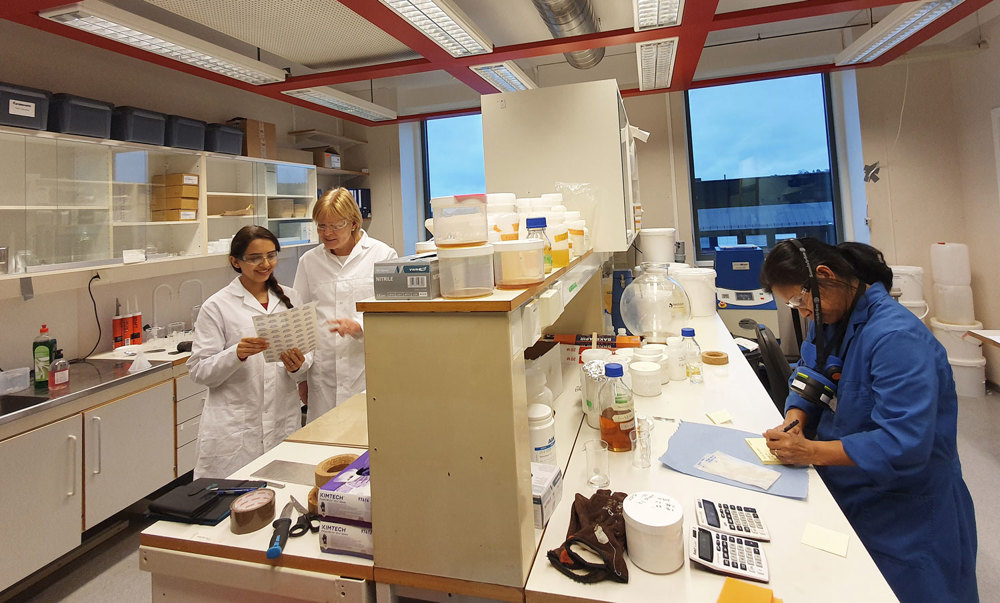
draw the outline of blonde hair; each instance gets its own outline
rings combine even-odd
[[[355,242],[359,241],[361,237],[361,231],[362,217],[358,206],[352,194],[345,188],[341,187],[331,190],[322,195],[315,204],[312,213],[312,218],[317,224],[323,216],[334,215],[352,222],[352,236]]]

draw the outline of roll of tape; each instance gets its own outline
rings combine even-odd
[[[319,487],[315,485],[310,491],[307,498],[307,507],[309,512],[314,514],[318,514],[318,495]]]
[[[328,482],[341,471],[357,459],[359,455],[353,454],[341,454],[326,459],[317,464],[315,472],[315,486],[319,487],[324,485]]]
[[[233,501],[230,506],[230,530],[235,534],[245,534],[253,532],[270,524],[275,516],[275,491],[270,489],[260,489],[244,494]]]
[[[718,365],[723,365],[728,364],[729,360],[727,353],[719,351],[706,351],[702,353],[702,359],[705,364]]]

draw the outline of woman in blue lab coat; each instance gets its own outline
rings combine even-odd
[[[791,381],[783,426],[797,419],[800,423],[785,433],[780,425],[764,433],[772,452],[784,463],[814,465],[899,600],[906,602],[947,601],[978,601],[976,570],[977,537],[973,503],[962,476],[956,444],[957,399],[952,374],[944,349],[914,315],[888,295],[893,275],[879,251],[867,245],[847,242],[835,247],[808,237],[779,242],[765,259],[761,277],[762,286],[813,321]]]

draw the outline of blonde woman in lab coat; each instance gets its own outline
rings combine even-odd
[[[281,362],[266,363],[262,352],[268,348],[268,341],[257,336],[252,320],[254,316],[284,311],[302,303],[294,289],[281,287],[273,275],[280,246],[274,234],[261,226],[244,226],[235,236],[231,244],[230,263],[239,276],[203,303],[197,321],[191,355],[187,364],[192,381],[209,387],[208,397],[201,416],[197,461],[193,477],[226,477],[280,442],[301,424],[301,407],[296,384],[303,380],[311,362],[312,354],[304,355],[296,348],[281,352]]]
[[[353,395],[365,390],[364,346],[363,316],[356,309],[356,302],[374,295],[373,273],[374,263],[398,257],[395,250],[383,243],[368,236],[361,227],[362,217],[354,197],[343,187],[326,192],[315,204],[312,217],[316,225],[321,245],[303,254],[299,261],[293,286],[302,296],[303,302],[316,301],[320,320],[328,323],[330,333],[321,335],[319,349],[315,352],[314,367],[309,373],[307,387],[308,420],[312,421]]]

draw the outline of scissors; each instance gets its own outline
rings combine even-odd
[[[307,509],[302,506],[292,495],[290,499],[294,507],[300,514],[295,524],[289,529],[289,537],[297,537],[309,532],[316,533],[319,529],[319,515],[314,513],[309,513]]]

